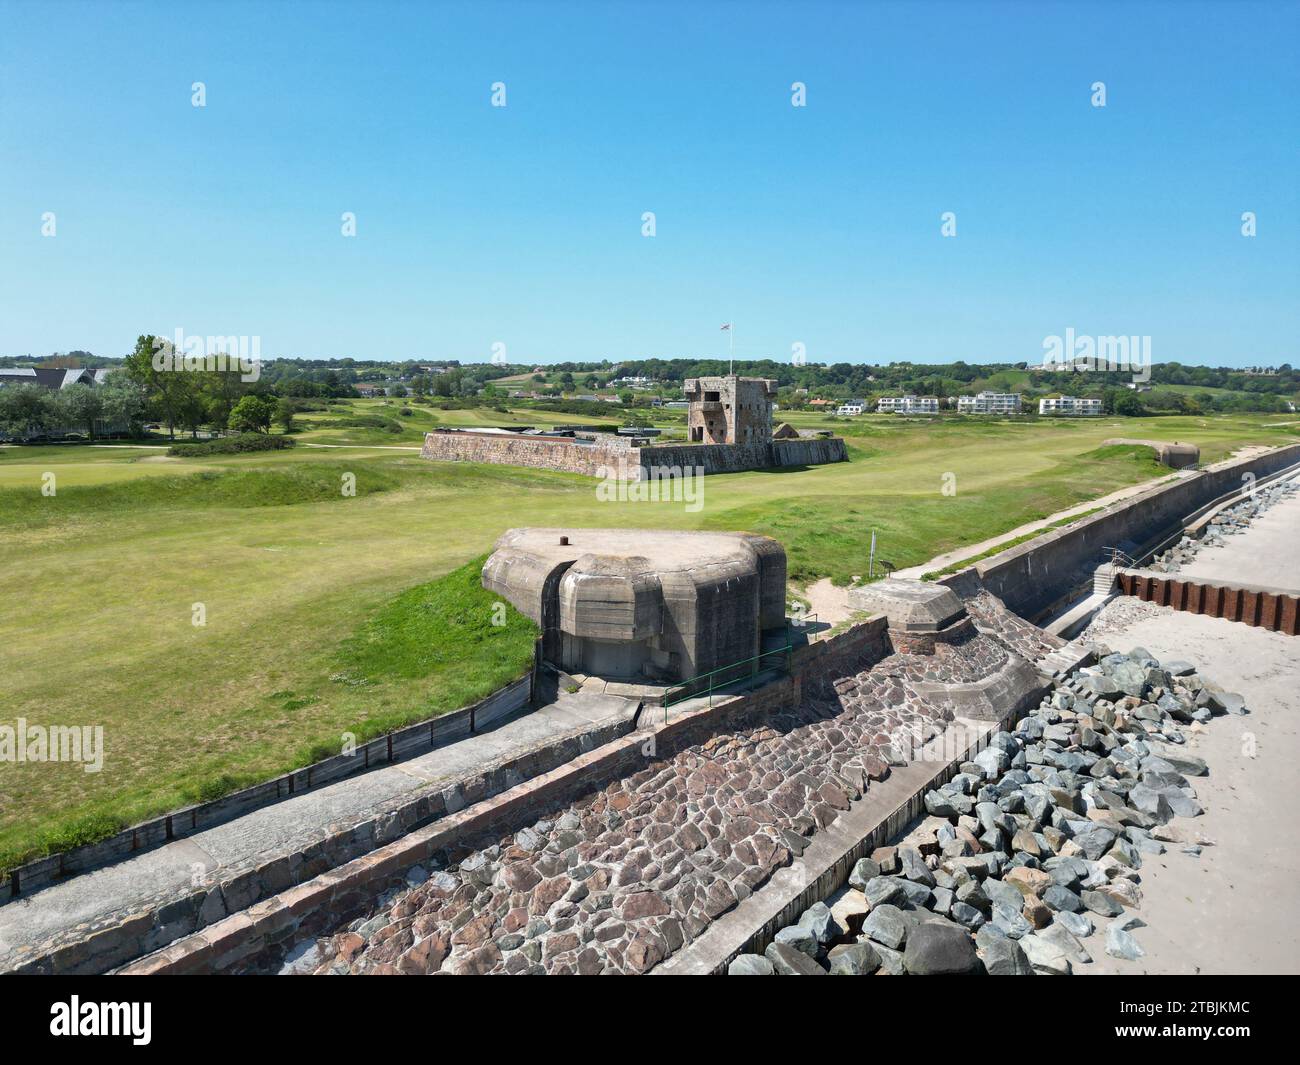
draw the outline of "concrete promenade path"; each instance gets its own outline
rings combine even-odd
[[[286,799],[207,830],[70,879],[0,906],[0,974],[12,967],[11,952],[22,946],[37,946],[55,934],[109,914],[128,913],[174,888],[179,897],[189,891],[197,872],[212,883],[222,880],[223,870],[243,867],[251,858],[260,860],[301,849],[343,824],[362,821],[382,805],[470,775],[490,764],[522,755],[548,741],[626,719],[630,727],[637,702],[612,695],[561,693],[553,703],[513,718],[492,729],[404,761],[386,765]]]
[[[1256,518],[1245,531],[1228,536],[1224,545],[1202,547],[1192,561],[1182,566],[1176,577],[1210,581],[1237,586],[1245,586],[1300,593],[1300,494],[1274,505]]]

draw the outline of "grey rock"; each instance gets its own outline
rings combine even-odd
[[[973,760],[983,773],[985,778],[991,780],[995,779],[1010,766],[1010,756],[1003,750],[997,747],[989,746],[977,754]]]
[[[826,970],[806,954],[786,944],[774,941],[766,949],[765,956],[772,964],[777,975],[826,975]]]
[[[1024,895],[1015,887],[997,878],[989,877],[984,881],[982,886],[984,895],[989,899],[991,904],[995,905],[1000,902],[1018,911],[1023,904]]]
[[[1071,963],[1072,967],[1090,963],[1092,959],[1090,954],[1087,950],[1072,933],[1061,924],[1054,922],[1034,934],[1040,938],[1052,943],[1062,950]]]
[[[812,958],[818,956],[819,944],[816,937],[810,930],[799,925],[791,925],[778,931],[774,938],[776,942],[789,946]]]
[[[1034,972],[1041,975],[1071,975],[1072,967],[1069,959],[1064,951],[1053,942],[1035,934],[1027,935],[1020,939],[1020,944]]]
[[[1145,955],[1145,951],[1131,935],[1117,924],[1112,924],[1107,930],[1105,951],[1108,955],[1124,960],[1136,960]]]
[[[1123,907],[1116,901],[1108,896],[1094,890],[1084,890],[1081,894],[1082,903],[1091,911],[1101,916],[1113,917],[1123,913]]]
[[[880,866],[869,858],[862,858],[857,861],[848,879],[849,885],[860,890],[864,889],[866,883],[880,875]]]
[[[1116,837],[1114,832],[1102,825],[1089,823],[1089,827],[1073,835],[1074,843],[1079,846],[1086,858],[1094,861],[1102,857],[1114,841]]]
[[[927,888],[933,888],[936,882],[933,874],[927,866],[919,851],[912,847],[898,847],[897,854],[900,862],[902,874],[907,880],[924,885]]]
[[[906,974],[902,952],[897,950],[876,944],[872,944],[881,961],[881,970],[891,975],[901,976]]]
[[[1005,937],[988,937],[980,946],[986,971],[990,975],[1034,975],[1034,971],[1027,956],[1019,942]]]
[[[969,934],[963,929],[943,923],[927,922],[914,929],[908,937],[903,959],[904,968],[910,975],[977,975],[984,973],[984,967],[977,955]]]
[[[973,804],[968,797],[959,794],[955,795],[932,790],[925,793],[924,802],[927,812],[935,816],[953,818],[970,811]]]
[[[764,956],[753,954],[742,954],[730,962],[728,966],[728,975],[775,975],[775,969],[772,963]]]
[[[1079,896],[1072,891],[1054,883],[1051,887],[1047,888],[1042,897],[1047,906],[1056,911],[1075,913],[1083,909],[1083,903]]]
[[[834,938],[838,930],[830,908],[826,903],[818,901],[799,917],[798,925],[810,932],[818,944],[826,945]]]
[[[985,923],[986,919],[984,914],[979,909],[959,901],[953,901],[948,912],[952,918],[973,931],[980,929]]]
[[[1066,911],[1058,911],[1053,918],[1053,923],[1059,924],[1077,938],[1082,939],[1092,934],[1094,927],[1090,918],[1085,914]]]
[[[863,933],[876,943],[897,950],[904,945],[914,924],[901,909],[893,905],[885,904],[873,907],[863,926]]]
[[[890,877],[877,877],[866,882],[861,889],[873,908],[882,905],[898,903],[906,899],[902,886],[902,882],[896,878]]]
[[[837,946],[831,950],[829,958],[831,975],[871,975],[881,967],[881,957],[877,948],[865,942]]]
[[[1006,934],[1009,938],[1018,939],[1031,933],[1033,928],[1022,915],[1018,906],[1014,908],[1002,902],[994,902],[992,913],[992,922],[994,926]]]

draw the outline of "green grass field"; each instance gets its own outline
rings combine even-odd
[[[294,767],[338,746],[343,732],[365,736],[462,705],[510,677],[522,629],[481,630],[491,601],[476,598],[473,565],[434,598],[430,583],[482,556],[505,529],[523,524],[748,530],[775,536],[787,545],[793,582],[861,573],[873,528],[881,555],[901,568],[1127,485],[1168,474],[1140,450],[1099,448],[1107,436],[1194,440],[1211,462],[1244,445],[1295,442],[1298,426],[1279,416],[1227,417],[1017,421],[867,417],[832,424],[848,438],[852,462],[803,470],[754,472],[706,478],[703,509],[688,513],[681,503],[600,502],[593,479],[540,471],[425,462],[415,453],[369,446],[309,448],[315,429],[290,451],[171,460],[160,450],[85,446],[0,449],[0,723],[103,724],[107,758],[100,774],[84,774],[77,765],[0,765],[0,863],[5,864]],[[504,424],[497,412],[438,411],[442,424]],[[451,635],[435,615],[470,611],[470,624]],[[793,415],[799,426],[832,425],[816,415]],[[519,424],[544,424],[535,411],[514,411]],[[53,472],[58,494],[41,495],[42,476]],[[196,602],[207,612],[203,628],[190,624]],[[955,476],[956,495],[942,494],[945,473]],[[347,474],[355,478],[355,496],[341,493]],[[353,415],[382,404],[353,403]]]

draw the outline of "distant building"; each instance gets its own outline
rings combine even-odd
[[[690,405],[688,409],[688,438],[693,442],[716,444],[736,444],[767,443],[772,439],[772,411],[778,383],[773,379],[747,378],[729,375],[688,379],[683,382],[683,393]]]
[[[111,367],[97,370],[82,368],[67,369],[21,368],[0,368],[0,387],[24,385],[35,385],[54,391],[64,389],[76,384],[83,384],[93,387],[101,384],[120,367]]]
[[[877,411],[881,413],[913,414],[922,413],[939,413],[939,401],[937,397],[920,397],[913,395],[905,395],[900,397],[880,397],[877,402]]]
[[[1079,416],[1098,416],[1102,414],[1102,400],[1094,398],[1083,398],[1063,396],[1052,398],[1042,398],[1039,402],[1039,415],[1045,414]]]
[[[79,368],[0,368],[0,388],[32,385],[51,391],[60,391],[79,384],[94,388],[103,385],[110,375],[119,371],[120,366],[99,369]],[[125,422],[113,422],[98,420],[95,425],[96,435],[109,435],[126,432],[130,426]],[[38,434],[52,439],[84,432],[84,426],[68,426],[51,427]],[[0,439],[9,439],[5,434],[0,433]],[[21,439],[31,439],[29,434]]]
[[[611,384],[615,386],[624,386],[634,389],[648,389],[654,386],[655,383],[653,379],[645,376],[625,376],[613,380]]]
[[[855,416],[863,414],[866,409],[866,402],[860,399],[851,399],[844,402],[836,409],[835,414],[838,416]]]
[[[986,414],[1012,414],[1019,413],[1021,409],[1021,393],[997,393],[985,390],[974,396],[958,396],[958,411],[963,413]]]

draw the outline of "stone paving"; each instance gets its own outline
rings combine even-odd
[[[312,943],[301,943],[285,958],[260,957],[255,971],[342,973],[643,973],[674,953],[802,853],[812,835],[832,822],[900,757],[941,731],[951,714],[919,697],[915,684],[936,681],[951,683],[983,679],[1006,662],[1010,648],[1038,658],[1060,644],[1009,615],[987,594],[967,603],[978,628],[926,655],[895,654],[849,675],[806,682],[800,707],[663,757],[510,835],[447,856],[438,869],[411,869],[406,888],[388,894],[371,913]]]

